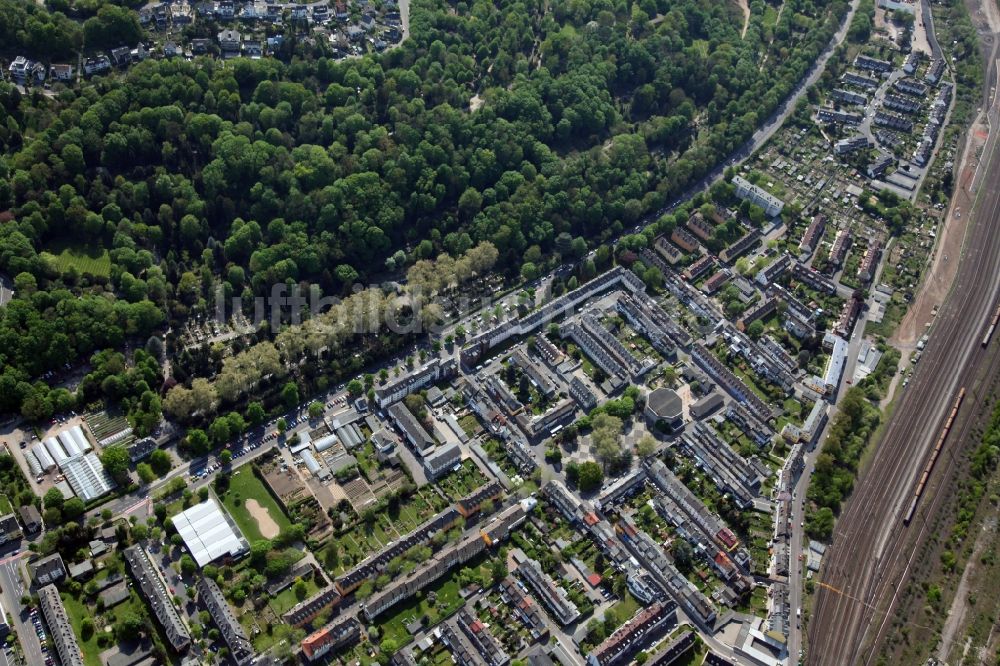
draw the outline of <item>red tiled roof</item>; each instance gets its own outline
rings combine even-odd
[[[596,524],[600,520],[594,512],[588,512],[584,517],[584,521],[587,525],[591,526]]]
[[[587,576],[587,580],[591,585],[595,587],[601,583],[602,578],[598,573],[592,573]]]

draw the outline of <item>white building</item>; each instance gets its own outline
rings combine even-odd
[[[249,545],[232,520],[219,505],[215,499],[211,498],[186,510],[173,517],[173,524],[181,536],[198,566],[202,567],[224,556],[235,557],[243,554],[249,549]]]
[[[740,176],[735,176],[732,181],[736,189],[736,193],[739,198],[748,200],[764,209],[768,217],[777,217],[782,211],[784,206],[784,202],[760,187],[751,183]]]

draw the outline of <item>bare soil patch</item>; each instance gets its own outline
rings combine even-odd
[[[245,505],[250,514],[256,521],[262,536],[266,539],[271,539],[279,535],[280,530],[278,525],[272,518],[266,508],[259,504],[256,500],[251,498],[245,501]]]

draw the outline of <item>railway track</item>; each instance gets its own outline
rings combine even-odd
[[[825,665],[868,664],[874,651],[865,653],[870,625],[875,625],[875,639],[881,636],[889,611],[879,616],[875,611],[892,590],[890,609],[897,599],[894,588],[908,569],[914,551],[901,544],[915,537],[900,530],[916,530],[921,537],[927,525],[920,521],[904,527],[901,518],[918,479],[921,463],[926,460],[952,404],[949,398],[965,385],[973,392],[973,382],[982,363],[989,362],[989,348],[981,343],[988,329],[1000,286],[1000,231],[994,223],[1000,216],[1000,170],[994,169],[984,182],[951,294],[942,307],[922,358],[868,469],[861,478],[838,523],[834,541],[821,574],[825,586],[819,591],[810,631],[809,664]],[[992,164],[1000,163],[1000,152],[995,141],[990,153]],[[928,482],[940,474],[928,473]]]

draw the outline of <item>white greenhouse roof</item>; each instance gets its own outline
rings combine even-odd
[[[240,555],[248,549],[248,544],[230,518],[219,505],[215,499],[210,497],[206,501],[196,505],[174,516],[172,522],[186,544],[198,566],[202,567],[225,555],[234,556]]]

